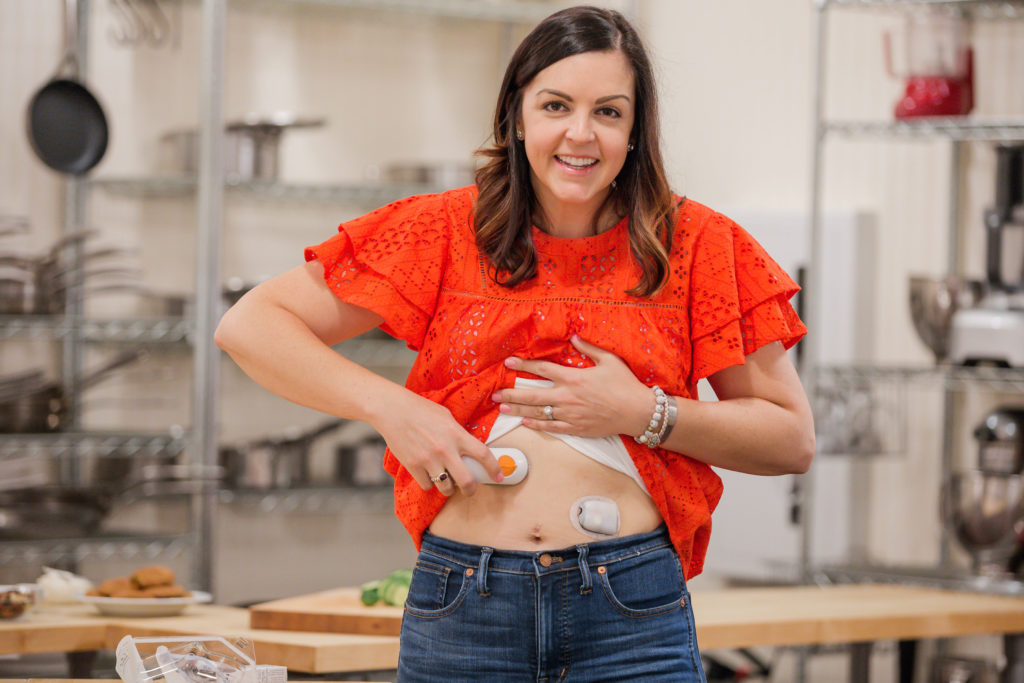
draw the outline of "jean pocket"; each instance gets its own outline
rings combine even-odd
[[[615,610],[629,617],[645,617],[663,614],[681,608],[686,602],[686,589],[681,566],[675,553],[669,548],[646,553],[636,558],[608,564],[598,568],[599,582],[607,599]]]
[[[409,592],[405,606],[405,613],[423,617],[441,617],[451,613],[460,605],[468,590],[470,582],[465,573],[465,568],[453,563],[449,564],[439,558],[432,557],[428,559],[421,557],[417,561],[413,571]]]

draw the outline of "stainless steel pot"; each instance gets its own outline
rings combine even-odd
[[[219,461],[225,471],[225,484],[230,488],[263,490],[306,485],[310,483],[310,470],[309,461],[312,444],[319,438],[341,427],[348,420],[332,419],[306,432],[297,435],[268,439],[263,439],[241,444],[223,446],[219,450]]]
[[[930,683],[997,683],[999,679],[996,663],[981,659],[942,655],[933,659]]]
[[[40,487],[29,489],[0,491],[0,538],[13,540],[22,539],[45,539],[84,536],[95,533],[103,519],[109,512],[112,501],[110,497],[93,491],[70,490],[53,487]]]
[[[291,114],[283,113],[269,116],[251,116],[226,124],[224,140],[224,169],[226,178],[235,181],[262,180],[277,180],[279,173],[280,144],[284,133],[287,129],[320,127],[326,122],[322,119],[301,119]],[[167,132],[161,138],[171,170],[186,175],[196,175],[198,167],[198,151],[199,131],[194,129]]]
[[[374,434],[366,437],[357,442],[342,444],[337,447],[335,454],[335,462],[336,484],[343,486],[369,487],[391,485],[392,478],[383,467],[383,460],[387,445],[382,436]]]
[[[37,296],[35,277],[31,270],[10,265],[0,266],[0,314],[19,315],[33,313],[36,306]]]
[[[58,382],[44,380],[40,373],[22,373],[6,380],[0,379],[0,433],[34,433],[58,431],[64,426],[67,418],[67,404],[62,385]],[[145,354],[141,349],[136,349],[122,352],[112,360],[79,377],[78,384],[84,389],[94,385],[106,377],[114,370],[137,360]]]
[[[172,494],[214,493],[223,471],[218,467],[192,466],[153,463],[167,460],[169,456],[144,455],[140,456],[107,456],[90,459],[74,456],[80,467],[87,470],[83,481],[73,486],[51,483],[20,489],[0,490],[0,539],[43,539],[80,537],[96,533],[104,519],[114,507],[141,499]]]
[[[138,292],[139,296],[134,313],[140,317],[164,317],[187,318],[192,317],[194,310],[195,300],[192,295],[181,293],[158,292],[140,289]]]
[[[144,289],[135,278],[141,276],[141,271],[128,268],[107,268],[83,273],[73,281],[55,281],[36,288],[36,302],[31,312],[41,314],[61,314],[67,311],[73,297],[108,292],[140,292]],[[107,280],[108,276],[117,279]],[[95,278],[101,278],[98,283]]]
[[[0,237],[19,234],[23,234],[29,231],[30,223],[27,217],[9,214],[0,214]]]
[[[475,168],[473,164],[468,162],[435,162],[433,163],[398,163],[385,166],[381,171],[369,170],[369,176],[379,172],[382,179],[388,182],[403,184],[422,184],[446,188],[456,188],[474,183],[475,177]]]

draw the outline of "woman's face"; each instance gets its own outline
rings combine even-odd
[[[619,50],[583,53],[565,58],[540,71],[524,89],[520,127],[524,134],[525,151],[530,164],[533,189],[542,207],[550,217],[568,210],[583,209],[596,212],[610,192],[610,185],[624,165],[634,120],[635,95],[633,69],[624,54]]]

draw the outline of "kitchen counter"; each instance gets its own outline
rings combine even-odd
[[[99,615],[90,605],[50,606],[43,605],[14,621],[0,621],[0,654],[63,652],[114,649],[124,635],[143,637],[170,635],[219,635],[244,636],[253,640],[257,662],[285,666],[290,670],[309,673],[367,671],[394,669],[397,661],[398,639],[394,637],[250,629],[247,609],[214,605],[195,605],[179,616],[147,618],[110,617]]]
[[[85,679],[65,678],[61,679],[45,678],[30,678],[26,679],[14,678],[8,679],[0,679],[0,683],[121,683],[120,679]],[[322,681],[318,683],[333,683],[329,681]]]
[[[809,586],[754,588],[695,591],[692,596],[700,646],[704,650],[762,646],[786,646],[837,643],[868,643],[881,640],[911,640],[984,634],[1024,634],[1024,598],[896,585],[840,585],[824,587]],[[220,635],[243,636],[253,639],[259,663],[283,665],[296,672],[319,673],[388,670],[397,666],[398,637],[257,629],[250,628],[248,610],[216,605],[196,605],[180,616],[155,618],[108,617],[97,615],[91,605],[53,607],[42,606],[16,621],[0,622],[0,654],[29,653],[113,649],[124,635],[143,636],[174,635]]]

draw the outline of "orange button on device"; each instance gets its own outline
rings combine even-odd
[[[507,477],[514,473],[516,469],[516,462],[510,455],[503,455],[498,458],[498,463],[501,468],[502,473]]]

